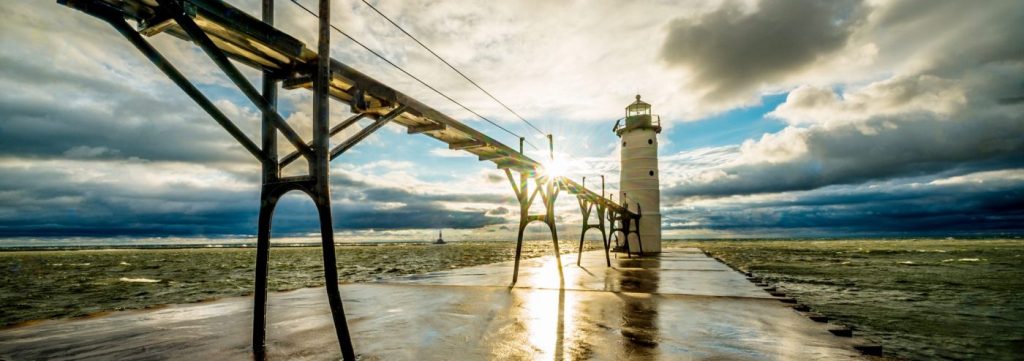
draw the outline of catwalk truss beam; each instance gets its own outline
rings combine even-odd
[[[601,193],[600,197],[588,193],[585,187],[586,183],[586,177],[583,177],[583,184],[579,185],[565,181],[562,182],[563,188],[567,190],[569,193],[576,194],[579,207],[582,215],[582,220],[579,247],[578,253],[583,254],[584,238],[587,231],[591,229],[596,229],[600,231],[602,243],[605,251],[606,264],[609,268],[611,265],[609,253],[609,239],[606,233],[605,219],[608,207],[607,203],[601,201],[607,199],[604,197],[605,191],[605,180],[603,174],[601,177]],[[595,211],[597,212],[596,217],[599,224],[590,224],[591,214]],[[580,266],[582,257],[577,257],[577,266]]]
[[[606,197],[602,178],[602,193],[598,194],[575,182],[563,176],[560,180],[561,186],[570,193],[575,194],[580,201],[581,211],[584,212],[583,229],[581,233],[581,249],[583,235],[588,229],[596,227],[603,230],[605,228],[604,220],[599,221],[599,226],[590,225],[588,220],[589,212],[584,209],[589,203],[598,210],[598,217],[607,217],[609,230],[605,242],[610,245],[611,239],[615,237],[618,246],[619,233],[623,235],[620,239],[627,240],[624,245],[615,249],[626,252],[629,257],[632,253],[628,241],[628,234],[635,234],[638,242],[642,245],[639,232],[639,221],[641,214],[638,204],[636,213],[630,210],[628,204],[621,205]],[[639,254],[642,255],[642,246]],[[604,209],[604,214],[599,210]]]
[[[449,149],[466,151],[505,170],[522,208],[513,284],[517,278],[524,230],[527,224],[538,220],[550,227],[556,254],[558,247],[553,205],[560,190],[567,189],[588,202],[607,210],[613,235],[617,230],[629,236],[632,221],[640,215],[565,178],[542,175],[540,163],[523,154],[521,137],[518,151],[330,57],[330,0],[319,0],[319,10],[317,50],[313,51],[300,41],[274,27],[274,0],[262,0],[262,19],[257,19],[220,0],[56,0],[61,4],[84,12],[109,23],[204,110],[262,164],[262,183],[258,227],[252,344],[255,359],[265,359],[267,284],[272,216],[280,197],[293,190],[310,195],[317,208],[320,222],[326,290],[336,332],[344,360],[356,359],[338,287],[330,191],[330,162],[388,123],[406,127],[409,134],[422,134],[448,144]],[[262,114],[261,141],[259,146],[243,132],[145,38],[163,33],[195,43]],[[313,139],[307,142],[288,124],[277,110],[278,86],[284,89],[307,89],[313,92]],[[329,117],[329,102],[332,98],[346,105],[354,115],[331,127]],[[257,90],[231,60],[262,72],[262,89]],[[282,169],[300,159],[307,160],[307,175],[282,177]],[[331,138],[365,119],[372,121],[332,148]],[[539,193],[545,205],[545,215],[529,215],[529,207]],[[277,137],[279,133],[295,150],[281,158],[278,153]],[[529,178],[534,180],[535,190],[528,192]],[[133,28],[127,21],[134,21],[138,28]],[[518,186],[512,172],[519,175]],[[623,226],[616,229],[616,220]]]
[[[518,280],[518,274],[525,229],[532,222],[542,222],[549,228],[551,236],[560,279],[564,277],[563,273],[554,214],[554,204],[561,189],[557,184],[559,179],[549,177],[521,169],[506,168],[504,170],[520,206],[520,217],[512,282],[513,286]],[[539,194],[544,206],[544,214],[530,215],[530,209]],[[533,192],[530,191],[530,178],[533,178]],[[518,177],[514,176],[513,172],[517,173]]]
[[[643,257],[643,248],[639,224],[642,212],[638,203],[637,208],[637,212],[633,212],[628,209],[628,203],[624,206],[616,209],[609,208],[608,217],[610,228],[610,235],[616,239],[616,251],[620,251],[624,252],[631,257],[632,253],[631,247],[629,241],[629,234],[635,234],[638,245],[638,254]],[[619,238],[623,241],[621,245],[618,243]],[[622,235],[621,239],[618,234]]]

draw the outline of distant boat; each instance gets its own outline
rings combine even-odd
[[[441,245],[446,244],[446,243],[443,239],[441,230],[439,230],[438,239],[432,244],[436,244]]]

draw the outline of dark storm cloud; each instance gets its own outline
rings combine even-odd
[[[742,232],[765,231],[771,235],[773,231],[796,232],[806,235],[866,235],[979,234],[1018,233],[1024,230],[1024,184],[1019,178],[1006,180],[998,172],[987,178],[951,184],[922,183],[906,179],[891,182],[873,183],[871,187],[834,186],[814,191],[788,195],[768,200],[729,201],[711,206],[697,206],[690,209],[669,211],[665,216],[668,229],[703,229],[726,230]]]
[[[0,237],[39,236],[57,236],[61,237],[82,236],[102,237],[125,236],[214,236],[251,235],[255,233],[258,195],[254,193],[234,194],[237,198],[223,196],[211,199],[220,201],[218,207],[189,213],[161,212],[158,207],[145,209],[127,204],[106,202],[103,197],[91,197],[81,200],[75,208],[45,210],[0,218]],[[503,219],[486,215],[485,212],[449,210],[435,203],[422,203],[387,209],[335,205],[332,212],[335,230],[454,228],[469,229],[502,223]],[[319,230],[318,218],[311,201],[293,199],[282,202],[275,213],[274,232],[279,235],[314,233]]]
[[[248,160],[252,159],[227,133],[213,125],[181,121],[178,115],[161,114],[159,108],[165,103],[142,100],[134,104],[147,103],[154,106],[146,112],[125,113],[118,111],[113,114],[97,113],[88,110],[61,108],[49,103],[10,102],[0,98],[0,105],[5,111],[0,120],[0,155],[39,156],[48,157],[66,155],[75,155],[73,149],[94,148],[117,149],[108,154],[142,159],[207,162]],[[197,116],[195,120],[208,121]]]
[[[795,124],[780,132],[765,135],[760,139],[747,141],[738,151],[745,161],[695,172],[668,187],[664,193],[672,197],[716,197],[807,190],[838,184],[856,184],[877,180],[933,174],[955,170],[962,173],[982,170],[1009,169],[1024,166],[1024,112],[1020,104],[1000,102],[999,95],[1019,91],[1024,83],[1024,64],[1001,63],[972,69],[953,79],[943,79],[932,76],[909,77],[876,83],[844,94],[842,98],[828,90],[823,92],[798,89],[773,114]]]
[[[27,98],[16,92],[4,92],[0,97],[0,155],[36,156],[49,157],[63,155],[70,150],[88,148],[117,150],[103,155],[159,160],[194,161],[199,162],[251,160],[250,156],[223,130],[195,105],[186,101],[176,88],[167,88],[172,94],[147,94],[127,86],[106,80],[95,79],[57,68],[38,64],[30,59],[13,59],[0,56],[0,75],[6,81],[43,82],[36,89],[54,91],[48,96]]]
[[[0,27],[5,46],[0,49],[0,99],[0,156],[44,158],[67,156],[82,158],[134,158],[163,161],[182,161],[198,163],[252,161],[252,157],[123,37],[104,22],[53,2],[17,1],[3,3],[4,13],[8,15]],[[226,80],[193,45],[172,40],[165,35],[148,39],[251,138],[258,140],[258,125],[241,100],[236,106],[230,102],[242,99],[239,92],[220,87]]]
[[[115,32],[101,22],[55,4],[16,3],[3,5],[13,19],[0,25],[4,39],[31,37],[38,40],[0,49],[0,109],[0,236],[134,236],[243,235],[254,234],[259,196],[257,163],[216,123]],[[332,175],[332,191],[335,195],[335,229],[477,228],[502,221],[481,211],[448,209],[442,202],[503,202],[501,197],[471,194],[425,194],[370,185],[341,171]],[[213,83],[197,83],[218,107],[257,142],[259,133],[253,112],[241,107],[248,102],[217,83],[219,73],[203,62],[195,48],[164,36],[151,39],[190,78]],[[286,235],[319,231],[311,201],[287,196],[276,213],[275,230]],[[62,12],[60,17],[43,16],[41,8]],[[58,56],[39,56],[52,49],[63,49]],[[288,151],[282,140],[282,153]]]
[[[173,176],[178,168],[160,169],[162,163],[134,161],[62,161],[30,167],[3,164],[7,162],[29,162],[25,160],[0,160],[3,170],[0,174],[0,237],[29,236],[191,236],[252,235],[255,231],[259,197],[257,184],[197,184],[190,176],[179,182],[144,185],[149,174],[154,178]],[[337,196],[333,209],[335,230],[451,228],[476,228],[503,222],[502,218],[489,216],[483,210],[452,210],[439,203],[445,201],[478,201],[492,199],[488,196],[454,194],[422,197],[410,191],[374,187],[343,174],[333,177],[333,191]],[[319,231],[315,209],[307,197],[298,193],[284,197],[275,212],[275,234],[301,234]],[[184,165],[180,171],[199,178],[232,176],[226,173],[217,173]],[[80,179],[76,171],[67,167],[95,168],[96,173],[104,175],[97,180]],[[110,170],[120,168],[130,175],[127,180],[106,175]]]
[[[449,194],[413,193],[406,190],[395,188],[374,188],[362,191],[361,194],[367,199],[377,202],[404,202],[413,197],[419,200],[427,201],[448,202],[468,202],[491,203],[501,203],[506,201],[509,197],[493,194],[467,194],[463,193]]]
[[[816,128],[794,131],[793,139],[787,139],[782,142],[806,142],[807,152],[785,161],[751,163],[721,168],[722,177],[710,179],[692,178],[665,188],[664,193],[671,197],[711,197],[807,190],[838,184],[857,184],[872,180],[928,174],[959,168],[965,171],[989,169],[1005,169],[1024,165],[1020,154],[1024,154],[1024,119],[1018,118],[993,117],[960,121],[938,122],[928,117],[900,121],[898,129],[866,135],[862,130],[864,126],[883,128],[889,120],[883,117],[858,125],[848,125],[830,129]]]
[[[1024,106],[1015,100],[1024,95],[1024,44],[1018,40],[1024,33],[1021,2],[995,1],[982,8],[973,3],[953,1],[911,1],[877,5],[872,16],[851,22],[837,21],[831,35],[846,35],[851,44],[878,50],[866,58],[888,77],[864,76],[871,82],[856,84],[803,85],[789,92],[786,102],[767,115],[788,125],[784,130],[748,140],[738,147],[719,147],[732,155],[715,159],[719,164],[668,167],[678,175],[662,193],[672,203],[683,207],[665,213],[667,227],[686,230],[705,229],[735,231],[742,234],[814,235],[863,234],[1020,233],[1024,228],[1024,181],[1019,174],[1024,165]],[[748,86],[783,73],[773,69],[760,69]],[[792,55],[810,62],[825,53],[818,51],[797,51]],[[968,177],[975,174],[987,174],[973,182],[940,182],[945,178]],[[820,74],[847,70],[814,68],[817,76],[842,79],[844,75]],[[752,23],[737,28],[759,24],[755,17],[773,2],[763,2],[762,9],[747,16]],[[838,36],[825,36],[833,46],[845,46]],[[689,24],[690,31],[702,30],[702,21]],[[720,11],[711,15],[726,19],[727,12]],[[699,61],[694,68],[703,77]],[[711,34],[708,39],[728,39]]]
[[[501,218],[487,216],[484,212],[450,210],[431,202],[415,202],[396,208],[376,208],[372,203],[336,205],[332,208],[335,230],[360,230],[373,229],[378,230],[448,228],[471,229],[504,222]],[[319,228],[316,211],[311,202],[301,197],[283,199],[275,215],[275,231],[294,234],[317,232]],[[248,226],[251,233],[255,228],[255,220]]]
[[[344,181],[356,187],[355,191],[340,197],[336,197],[336,201],[346,201],[346,206],[334,206],[335,217],[338,227],[354,229],[400,229],[445,228],[478,228],[488,225],[502,223],[503,219],[499,217],[494,217],[481,210],[454,210],[444,207],[440,202],[495,203],[501,204],[508,201],[507,197],[491,194],[447,193],[428,193],[398,188],[373,186],[364,182],[352,181]],[[381,204],[401,204],[397,207],[380,207]],[[348,174],[334,178],[351,178]]]
[[[893,54],[910,58],[927,57],[929,61],[925,66],[929,73],[946,75],[962,71],[965,66],[988,63],[1024,61],[1024,43],[1019,40],[1024,37],[1024,27],[1019,26],[1024,20],[1024,3],[1017,1],[990,1],[981,6],[976,2],[951,0],[905,0],[892,2],[880,8],[875,33],[891,37],[880,44],[884,47],[898,47],[902,49],[891,49]],[[905,44],[921,44],[931,42],[943,43],[943,47],[925,46],[909,46]]]
[[[503,219],[486,215],[485,212],[475,211],[457,211],[445,209],[434,203],[409,205],[395,209],[358,211],[345,209],[339,209],[335,217],[338,227],[352,229],[409,229],[442,228],[475,229],[489,225],[504,223]]]
[[[255,190],[239,191],[199,188],[183,184],[157,189],[132,188],[111,184],[92,183],[78,184],[51,172],[30,169],[24,171],[4,172],[0,178],[0,236],[139,236],[184,235],[229,235],[251,233],[258,198]]]
[[[707,98],[733,98],[764,83],[777,80],[843,47],[853,30],[861,21],[865,12],[860,1],[773,0],[759,2],[754,11],[747,13],[740,4],[728,2],[716,11],[694,18],[682,18],[672,21],[668,27],[668,35],[662,47],[661,58],[671,65],[686,67],[694,73],[699,87],[703,87]]]

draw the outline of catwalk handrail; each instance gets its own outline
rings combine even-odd
[[[616,213],[624,213],[630,215],[635,215],[635,213],[627,208],[609,199],[598,194],[567,177],[559,177],[559,182],[562,188],[573,194],[586,198],[589,200],[600,203]]]

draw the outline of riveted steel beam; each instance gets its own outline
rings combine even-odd
[[[331,150],[330,155],[330,160],[334,159],[349,149],[353,147],[371,134],[385,125],[392,120],[406,111],[407,107],[404,105],[400,105],[389,113],[382,116],[375,120],[375,122],[363,129]]]
[[[228,77],[250,100],[254,104],[266,115],[269,114],[274,124],[285,138],[303,155],[309,157],[313,157],[313,152],[300,137],[277,112],[276,107],[264,98],[228,58],[225,54],[213,41],[190,17],[186,15],[180,4],[174,0],[156,0],[161,5],[158,10],[167,12],[189,36]]]
[[[221,126],[253,156],[262,161],[264,156],[263,151],[200,91],[175,67],[158,51],[126,22],[119,12],[103,5],[81,2],[82,3],[72,2],[80,10],[108,21],[118,32],[128,40],[148,59],[156,66]]]
[[[333,136],[347,128],[353,124],[367,116],[366,112],[352,116],[331,128],[329,134]],[[293,151],[293,152],[280,159],[280,166],[283,168],[296,160],[302,155],[297,151]],[[312,147],[312,142],[307,144]]]
[[[511,184],[520,208],[520,220],[517,235],[516,255],[514,265],[512,285],[518,281],[518,272],[521,256],[522,244],[526,227],[532,222],[541,222],[548,226],[551,234],[560,280],[564,280],[554,213],[554,204],[560,191],[556,184],[557,180],[547,179],[536,176],[536,172],[518,172],[518,177],[512,175],[513,170],[506,168],[505,173]],[[544,202],[545,213],[536,215],[529,214],[531,206],[538,194]],[[531,193],[530,189],[530,178],[533,178],[534,188]]]

